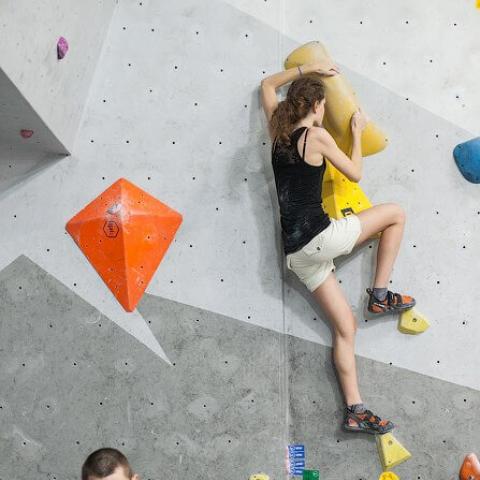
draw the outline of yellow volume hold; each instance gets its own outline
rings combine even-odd
[[[360,187],[358,183],[352,182],[327,161],[327,164],[322,186],[322,197],[324,209],[330,218],[340,219],[353,213],[357,213],[371,207],[372,205],[367,196]]]
[[[390,433],[380,435],[376,435],[377,446],[381,463],[384,470],[389,470],[412,457],[408,450]]]

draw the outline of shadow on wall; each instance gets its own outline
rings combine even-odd
[[[12,148],[6,148],[4,143],[0,148],[0,200],[7,196],[22,186],[26,181],[30,180],[65,157],[65,155],[44,154],[37,152],[20,152]]]
[[[259,105],[260,91],[256,90],[252,93],[250,114],[248,131],[245,138],[244,146],[236,151],[234,157],[237,161],[230,161],[231,170],[227,178],[247,180],[251,206],[248,214],[254,216],[258,238],[255,250],[259,260],[257,267],[257,277],[261,279],[263,292],[277,299],[281,288],[277,280],[280,272],[280,279],[283,275],[284,261],[279,224],[276,190],[271,162],[271,144],[267,131],[263,114]],[[272,272],[273,265],[277,270]]]
[[[69,155],[68,151],[39,116],[27,100],[0,68],[0,199],[15,187],[19,185],[29,178],[55,163],[62,158]]]

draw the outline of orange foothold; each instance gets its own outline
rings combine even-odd
[[[478,457],[473,453],[471,453],[465,457],[465,458],[460,471],[460,480],[480,480],[480,463]]]
[[[137,305],[174,237],[182,221],[182,215],[122,177],[67,222],[66,229],[125,310],[131,312]]]

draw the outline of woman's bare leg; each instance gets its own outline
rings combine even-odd
[[[383,232],[379,241],[377,253],[377,261],[375,277],[373,287],[382,288],[386,288],[393,268],[394,262],[397,256],[403,235],[405,220],[405,212],[399,205],[392,203],[386,203],[374,206],[357,214],[360,220],[362,227],[362,232],[357,240],[356,245],[360,244],[379,232]]]
[[[330,320],[334,332],[333,351],[333,356],[335,365],[346,404],[349,405],[362,403],[358,387],[355,357],[355,336],[357,328],[357,323],[350,306],[346,298],[337,281],[335,274],[332,271],[327,278],[312,294]]]
[[[361,397],[358,386],[355,357],[355,336],[357,329],[357,323],[350,306],[333,272],[312,294],[330,320],[334,332],[333,351],[333,357],[345,401],[347,405],[362,403]],[[401,206],[391,203],[376,206],[358,213],[362,227],[362,231],[355,245],[360,244],[369,239],[378,232],[383,232],[379,242],[377,254],[377,263],[374,286],[379,288],[386,287],[401,243],[405,221],[405,214]]]

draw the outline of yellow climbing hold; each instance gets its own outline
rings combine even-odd
[[[326,212],[330,217],[337,219],[343,218],[353,213],[355,214],[372,206],[371,202],[357,183],[351,181],[327,161],[327,165],[323,180],[322,193],[323,205]]]
[[[260,473],[258,474],[254,474],[249,477],[249,480],[270,480],[270,477],[266,474]]]
[[[480,8],[480,0],[477,0],[476,3],[476,7],[479,8]]]
[[[419,311],[414,308],[412,308],[402,312],[399,319],[398,330],[403,333],[406,334],[416,335],[424,332],[430,327],[430,323],[428,321]]]
[[[406,449],[390,432],[386,434],[376,436],[377,446],[381,462],[384,470],[390,469],[409,459],[411,455]]]
[[[400,478],[393,472],[384,472],[380,475],[379,480],[400,480]]]
[[[325,76],[323,79],[326,101],[323,125],[335,140],[340,149],[348,155],[352,142],[352,137],[350,125],[352,114],[359,109],[359,104],[355,92],[343,74],[339,73],[333,76]],[[318,41],[311,41],[291,52],[284,63],[286,69],[300,66],[306,63],[319,62],[327,66],[335,65],[324,46]],[[372,155],[384,149],[387,143],[385,135],[373,122],[369,122],[362,134],[361,140],[363,156]]]

